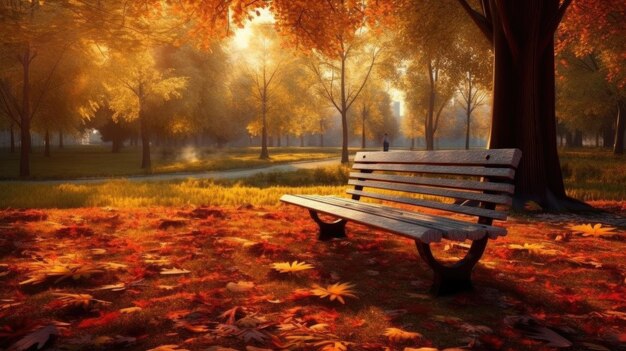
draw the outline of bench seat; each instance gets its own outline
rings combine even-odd
[[[521,151],[516,149],[500,149],[496,150],[449,150],[427,151],[357,152],[349,177],[347,193],[351,199],[334,196],[304,195],[285,195],[280,198],[282,202],[307,208],[311,217],[319,226],[319,240],[323,241],[346,237],[345,224],[351,221],[390,232],[414,240],[419,254],[434,272],[431,292],[436,295],[444,295],[471,289],[471,272],[483,254],[488,240],[506,235],[506,229],[492,225],[494,220],[504,221],[507,217],[506,205],[510,207],[515,190],[514,181],[516,170],[521,158]],[[429,245],[443,239],[459,241],[470,240],[471,245],[463,258],[452,264],[437,260]],[[319,213],[329,215],[338,219],[329,222],[320,218]],[[438,211],[437,215],[426,213],[418,208],[434,209]],[[373,199],[378,203],[362,202],[361,199]],[[439,211],[450,215],[439,215]]]
[[[506,234],[506,228],[467,222],[444,217],[414,212],[378,204],[360,202],[355,200],[331,196],[309,195],[285,195],[280,198],[282,202],[293,204],[323,213],[340,217],[358,223],[371,226],[401,235],[414,240],[419,240],[424,243],[439,242],[442,238],[459,241],[481,239],[486,235],[493,239]]]

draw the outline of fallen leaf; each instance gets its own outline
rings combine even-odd
[[[350,297],[357,298],[352,289],[354,285],[350,283],[335,283],[324,288],[318,285],[314,285],[311,291],[312,294],[320,297],[321,298],[329,297],[330,301],[338,300],[340,303],[345,304],[344,297]]]
[[[310,264],[303,262],[294,261],[290,264],[289,262],[285,262],[273,263],[272,266],[273,269],[281,273],[292,273],[307,270],[315,268]]]
[[[383,335],[388,337],[390,341],[394,342],[401,342],[409,340],[413,340],[422,338],[422,335],[420,333],[407,331],[397,328],[387,328]]]
[[[22,351],[30,349],[34,346],[36,346],[36,350],[42,349],[48,341],[53,335],[58,335],[59,331],[55,325],[49,325],[38,329],[28,334],[21,339],[16,342],[7,349],[7,351]]]

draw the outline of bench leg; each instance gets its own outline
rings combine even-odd
[[[464,258],[453,264],[449,265],[445,265],[439,262],[433,255],[428,244],[416,240],[416,245],[419,253],[422,258],[431,268],[434,274],[434,281],[430,293],[437,296],[448,295],[464,291],[472,290],[471,274],[474,267],[481,257],[487,244],[488,236],[486,236],[482,239],[473,241],[470,249]]]
[[[333,222],[325,222],[320,219],[317,212],[313,210],[309,210],[309,213],[312,219],[318,224],[319,228],[319,235],[318,240],[325,241],[330,240],[334,238],[346,238],[345,230],[345,226],[347,222],[345,219],[339,219]]]

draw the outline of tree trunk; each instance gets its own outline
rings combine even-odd
[[[615,140],[614,144],[613,153],[616,155],[624,155],[624,135],[626,128],[626,120],[625,122],[626,117],[624,109],[626,108],[626,104],[621,98],[618,104],[618,109],[616,127],[616,132],[614,140]]]
[[[320,133],[320,147],[324,147],[324,134],[322,133]]]
[[[341,63],[341,109],[342,135],[342,144],[341,163],[345,164],[349,162],[348,145],[348,133],[347,112],[348,114],[347,100],[345,88],[345,62],[346,60],[344,56],[342,56]]]
[[[149,134],[146,117],[145,116],[142,108],[140,107],[139,117],[140,127],[141,140],[142,144],[142,156],[141,169],[151,169],[150,145]]]
[[[578,130],[575,130],[573,144],[573,146],[578,147],[583,147],[583,135],[582,131]]]
[[[365,109],[362,113],[362,139],[361,148],[364,149],[366,148],[366,141],[365,122],[365,113],[366,115]]]
[[[608,125],[603,128],[602,132],[603,146],[605,148],[613,148],[615,139],[614,140],[616,132],[612,125]]]
[[[59,132],[59,145],[58,145],[60,149],[64,148],[64,137],[63,132],[61,129]]]
[[[51,157],[50,148],[50,136],[49,131],[47,128],[45,132],[44,147],[44,156],[47,157]]]
[[[111,152],[114,153],[118,153],[120,152],[123,145],[123,144],[122,140],[116,137],[115,136],[112,140],[112,147]]]
[[[466,112],[466,132],[465,145],[465,149],[467,150],[469,149],[470,131],[470,123],[471,113],[469,107],[469,102],[468,104],[468,108]]]
[[[11,122],[10,127],[10,151],[11,153],[15,153],[15,139],[14,124],[15,123]]]
[[[262,159],[269,159],[268,143],[268,139],[266,121],[266,104],[265,95],[264,95],[262,100],[262,122],[261,145],[261,152],[259,158]]]
[[[285,136],[285,146],[288,147],[290,146],[290,138],[288,132]]]
[[[412,137],[411,140],[411,145],[410,149],[413,150],[415,149],[415,137]]]
[[[427,67],[428,71],[430,93],[429,94],[429,101],[427,115],[425,121],[425,130],[426,150],[434,150],[434,137],[433,122],[435,103],[436,98],[435,87],[435,79],[433,76],[433,68],[430,60]]]
[[[304,147],[304,134],[301,134],[300,137],[300,147]]]
[[[522,150],[522,158],[515,177],[515,185],[514,208],[522,209],[527,201],[534,201],[546,210],[581,210],[589,207],[566,196],[557,149],[555,107],[554,32],[547,23],[556,17],[559,4],[559,0],[533,0],[498,2],[490,0],[490,10],[493,15],[494,73],[493,102],[492,108],[493,117],[489,148],[518,148]],[[508,40],[503,27],[509,28],[507,32],[514,42]]]
[[[30,159],[31,143],[30,124],[31,120],[30,99],[30,64],[32,59],[30,47],[29,45],[21,58],[23,69],[23,97],[22,112],[20,118],[20,138],[21,142],[20,153],[20,177],[26,177],[30,176]]]
[[[282,146],[281,141],[281,135],[279,134],[277,134],[277,140],[276,138],[277,144],[276,143],[277,147],[281,147]]]

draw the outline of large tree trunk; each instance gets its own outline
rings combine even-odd
[[[45,132],[44,147],[44,156],[47,157],[51,157],[50,148],[50,136],[49,131],[47,128]]]
[[[614,144],[613,153],[616,155],[622,155],[624,152],[624,135],[626,128],[626,112],[624,109],[626,108],[626,104],[622,99],[618,103],[618,109],[616,127],[616,132],[614,140],[615,140]]]
[[[32,60],[30,46],[28,46],[21,58],[22,62],[21,63],[23,67],[23,95],[22,97],[23,101],[20,119],[20,138],[21,142],[20,153],[20,171],[19,173],[20,177],[26,177],[30,176],[30,160],[31,142],[30,125],[31,121],[30,98],[30,64]]]
[[[300,135],[300,147],[304,147],[304,133]]]
[[[61,129],[59,132],[59,145],[58,145],[60,149],[64,148],[64,137],[63,132]]]
[[[471,111],[469,108],[469,102],[468,104],[468,108],[466,112],[466,128],[465,145],[465,149],[468,150],[469,149],[470,131],[470,127]]]
[[[489,148],[518,148],[522,150],[522,158],[516,174],[515,184],[514,208],[522,209],[527,201],[534,201],[547,210],[590,209],[584,204],[566,197],[556,143],[554,52],[554,32],[547,23],[555,18],[559,7],[559,0],[534,0],[498,2],[490,0],[491,13],[493,14],[493,39],[495,58],[494,68],[493,109],[493,120]]]

